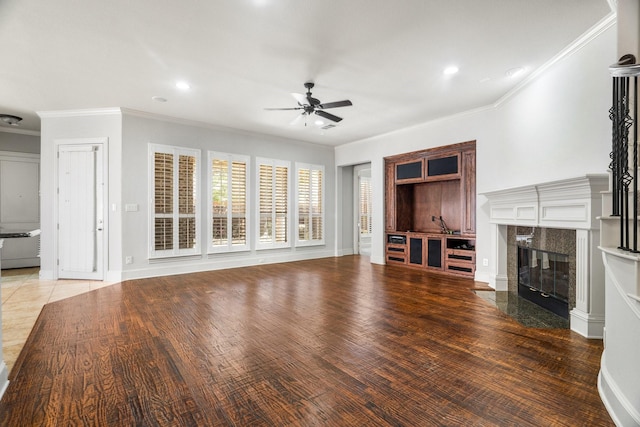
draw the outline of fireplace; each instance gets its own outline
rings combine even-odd
[[[487,281],[498,291],[507,291],[517,294],[519,272],[518,267],[518,245],[550,253],[567,255],[569,268],[567,291],[567,302],[571,329],[586,337],[602,338],[604,327],[604,267],[598,245],[600,241],[600,223],[598,219],[602,211],[602,191],[608,191],[609,180],[607,174],[592,174],[571,178],[481,193],[487,199],[489,218],[491,225],[491,252],[488,261],[491,272]],[[539,262],[543,264],[550,261],[543,256]]]
[[[542,227],[507,226],[507,273],[508,281],[507,290],[524,298],[568,320],[570,310],[574,308],[576,303],[576,230]]]
[[[518,272],[517,277],[518,295],[566,319],[570,318],[568,305],[569,297],[569,255],[563,254],[517,245]]]

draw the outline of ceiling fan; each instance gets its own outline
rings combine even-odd
[[[291,94],[296,100],[299,106],[288,108],[267,108],[264,110],[302,110],[301,116],[314,114],[334,122],[341,122],[342,118],[325,111],[325,109],[343,107],[352,105],[351,100],[346,100],[326,103],[322,103],[316,98],[312,97],[311,89],[314,87],[314,83],[310,82],[305,82],[304,86],[307,90],[306,94],[291,93]]]

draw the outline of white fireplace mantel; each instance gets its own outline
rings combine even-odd
[[[490,203],[490,222],[494,224],[532,226],[573,229],[599,229],[599,222],[597,218],[601,213],[601,192],[608,190],[608,174],[592,174],[574,178],[483,193]]]
[[[602,212],[602,192],[608,190],[609,180],[608,174],[591,174],[578,177],[482,193],[488,199],[490,208],[490,221],[492,225],[492,258],[493,262],[490,283],[497,291],[508,291],[507,262],[507,225],[569,229],[576,230],[576,307],[571,310],[570,317],[571,329],[586,337],[595,338],[602,338],[604,325],[604,267],[598,247],[600,240],[600,224],[598,219]]]

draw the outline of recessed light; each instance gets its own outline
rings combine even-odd
[[[187,90],[191,88],[191,87],[187,82],[183,81],[179,81],[176,83],[176,87],[179,89],[183,90]]]
[[[151,99],[154,101],[162,103],[167,102],[167,99],[163,97],[157,96],[153,96]]]
[[[446,68],[445,68],[443,72],[443,74],[449,76],[458,73],[459,69],[457,66],[450,66]]]
[[[506,73],[505,73],[507,77],[514,78],[522,74],[525,70],[523,67],[516,67],[506,71]]]

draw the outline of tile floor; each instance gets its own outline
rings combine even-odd
[[[519,296],[517,292],[495,291],[475,290],[474,292],[480,297],[496,306],[500,310],[514,319],[526,327],[537,328],[560,328],[567,329],[571,326],[569,320],[555,314]]]
[[[43,306],[46,304],[110,285],[111,282],[74,280],[39,280],[39,268],[31,268],[2,270],[0,279],[2,303],[2,351],[4,359],[10,372],[27,339]]]

